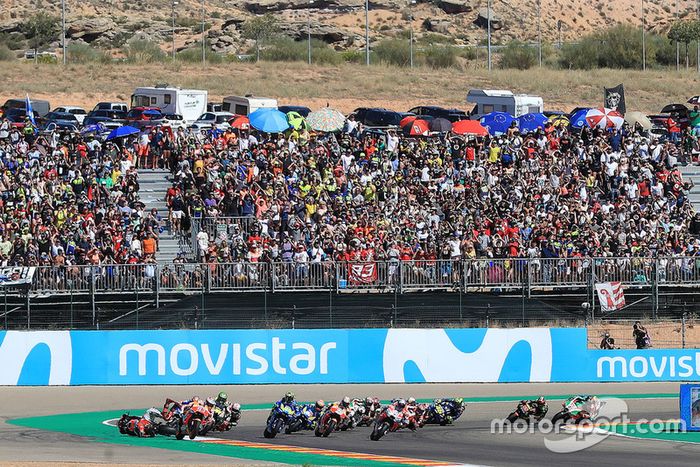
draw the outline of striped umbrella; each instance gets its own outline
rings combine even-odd
[[[308,115],[306,119],[307,124],[315,131],[328,132],[333,132],[341,130],[344,127],[346,118],[342,113],[334,109],[327,107],[325,107]]]
[[[607,108],[597,108],[593,109],[590,109],[586,115],[586,120],[592,128],[598,127],[599,128],[620,128],[624,122],[624,116],[617,111]]]

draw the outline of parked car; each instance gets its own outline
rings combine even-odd
[[[407,112],[423,117],[424,116],[430,116],[436,118],[443,118],[453,122],[470,119],[466,112],[458,109],[448,109],[436,106],[419,106],[411,109]]]
[[[49,102],[44,100],[40,100],[30,99],[31,104],[33,112],[38,116],[43,116],[50,112],[50,106]],[[19,109],[26,110],[26,99],[9,99],[3,104],[2,108],[4,115],[8,109]]]
[[[670,104],[663,107],[660,113],[648,116],[654,126],[661,128],[666,128],[666,122],[669,117],[673,118],[680,126],[683,131],[688,126],[689,122],[688,116],[689,110],[687,106],[683,104]]]
[[[231,120],[235,115],[229,112],[206,112],[200,116],[198,120],[193,123],[190,127],[198,130],[215,128],[224,130],[230,127],[229,120]]]
[[[357,121],[370,128],[397,128],[401,120],[405,117],[415,115],[407,112],[398,112],[382,108],[357,108],[352,113]]]
[[[127,123],[131,124],[135,122],[142,121],[158,120],[162,119],[162,114],[158,107],[134,107],[127,113],[125,118]]]
[[[65,112],[51,111],[41,119],[41,124],[45,129],[47,125],[51,123],[69,124],[74,125],[78,128],[79,123],[75,115]]]
[[[125,115],[128,111],[128,104],[121,102],[99,102],[93,109],[93,111],[102,110],[123,112]]]
[[[10,108],[5,111],[4,117],[9,120],[13,128],[24,128],[27,115],[25,108]],[[35,112],[35,122],[39,117]]]
[[[80,124],[82,124],[87,114],[87,113],[82,107],[74,106],[61,106],[54,109],[54,112],[69,113],[74,115]]]
[[[280,107],[279,105],[278,110],[286,114],[290,112],[295,112],[299,113],[303,117],[307,117],[310,112],[311,114],[311,109],[307,107],[303,106],[289,105],[285,105]]]
[[[182,128],[183,129],[187,128],[187,124],[182,115],[176,114],[164,114],[162,119],[158,123],[164,126],[168,126],[175,130]]]
[[[122,126],[125,122],[126,112],[115,110],[94,110],[89,112],[83,122],[84,127],[100,123],[106,128],[111,130]]]
[[[47,124],[42,128],[40,132],[44,134],[48,134],[55,131],[64,132],[77,133],[79,132],[78,127],[74,124],[63,121],[52,121]]]

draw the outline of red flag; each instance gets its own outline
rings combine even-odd
[[[373,263],[349,263],[349,272],[348,277],[350,285],[359,285],[370,284],[376,281],[378,276],[376,263],[372,262]]]
[[[612,311],[621,309],[626,305],[623,288],[621,282],[609,282],[607,283],[599,283],[595,286],[597,291],[599,300],[601,304],[601,311]]]

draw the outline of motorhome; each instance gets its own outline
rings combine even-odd
[[[261,108],[268,108],[277,109],[278,105],[276,99],[252,96],[253,95],[247,95],[245,96],[228,96],[223,99],[222,111],[240,115],[247,115]]]
[[[541,113],[544,109],[543,99],[541,97],[523,94],[514,94],[510,91],[504,90],[481,90],[473,89],[468,92],[466,101],[475,105],[470,114],[471,119],[476,119],[492,112],[506,112],[516,117],[529,113]]]
[[[202,90],[182,89],[165,85],[160,85],[153,87],[141,87],[136,89],[131,97],[131,107],[156,107],[160,109],[163,114],[177,114],[182,115],[183,119],[188,123],[196,121],[199,116],[206,112],[208,93],[206,90]]]

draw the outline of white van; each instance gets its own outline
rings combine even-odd
[[[136,89],[131,97],[131,107],[158,107],[163,114],[178,114],[182,116],[186,123],[191,123],[196,121],[198,117],[206,111],[208,92],[205,90],[193,90],[164,86],[146,87],[141,87]]]
[[[467,101],[476,105],[470,113],[471,119],[476,119],[492,112],[506,112],[516,117],[529,113],[542,113],[544,109],[543,99],[538,96],[534,96],[523,94],[514,94],[510,91],[504,90],[479,90],[473,89],[468,92],[467,97]]]
[[[240,115],[247,115],[261,108],[268,108],[277,109],[278,105],[277,100],[271,98],[257,97],[250,95],[244,96],[228,96],[223,99],[222,111]]]

